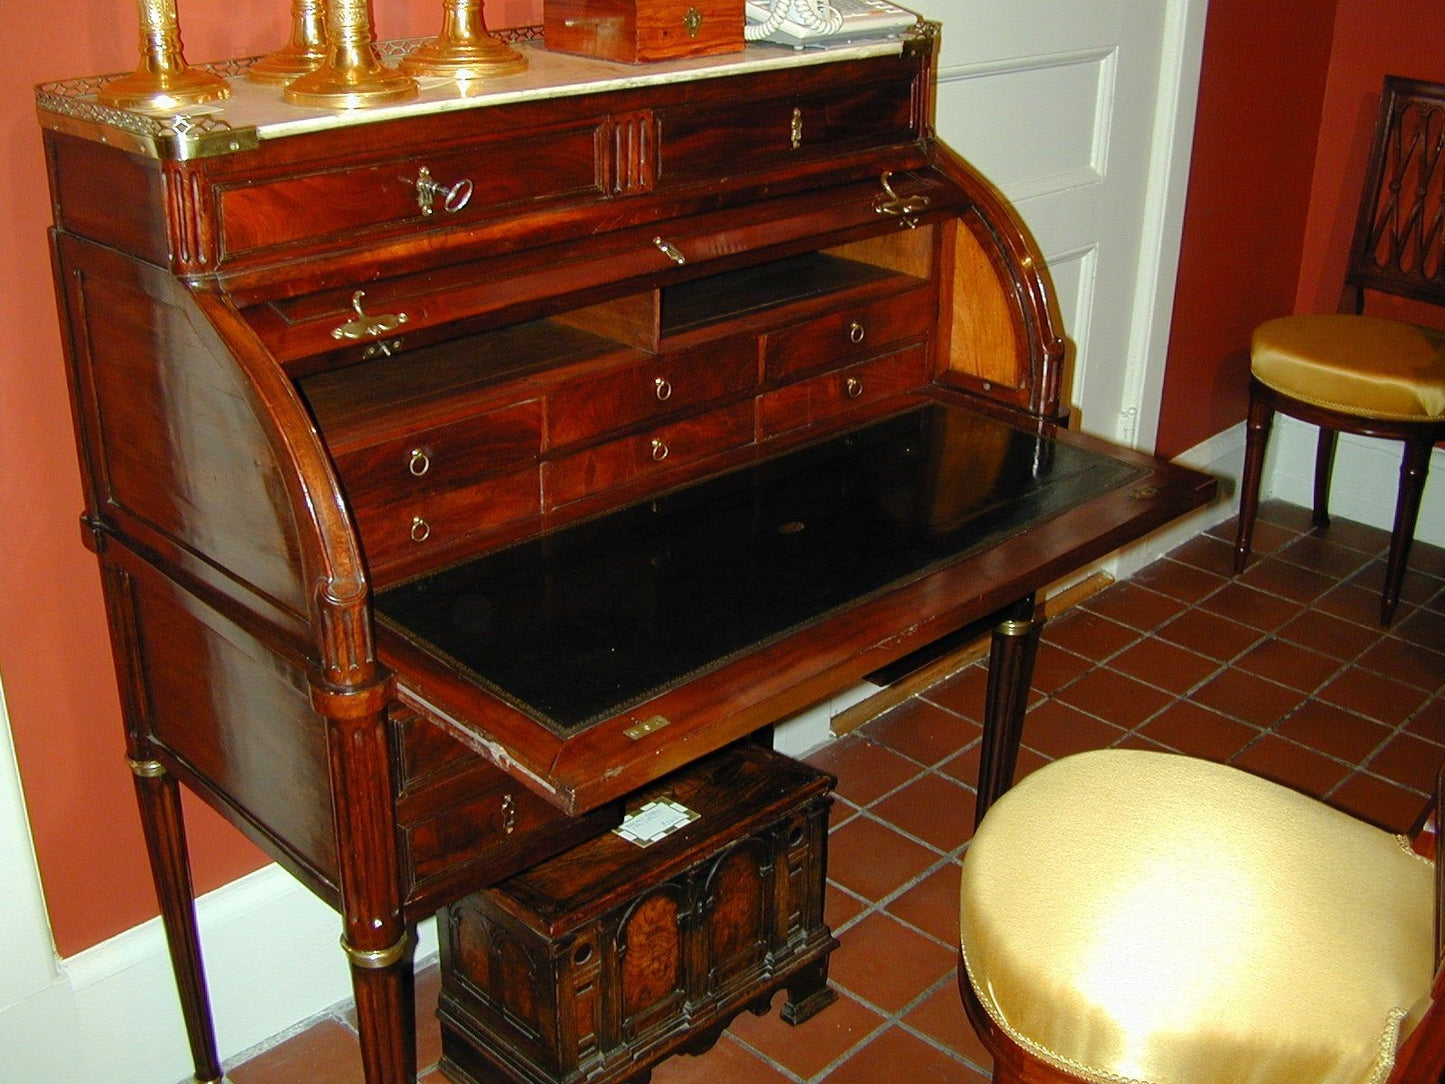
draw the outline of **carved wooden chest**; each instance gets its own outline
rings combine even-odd
[[[549,49],[631,63],[735,52],[743,50],[744,0],[544,0],[544,36]]]
[[[622,826],[492,888],[474,893],[444,909],[440,917],[442,988],[439,1007],[446,1074],[459,1081],[561,1084],[646,1080],[651,1067],[671,1053],[707,1049],[738,1010],[766,1012],[773,993],[786,986],[785,1020],[798,1024],[833,1000],[826,980],[828,955],[837,944],[822,921],[830,776],[756,745],[741,743],[648,788],[632,802]]]

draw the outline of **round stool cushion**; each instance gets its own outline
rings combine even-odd
[[[1252,338],[1251,367],[1253,375],[1269,388],[1307,403],[1363,417],[1403,421],[1445,418],[1445,332],[1389,319],[1349,315],[1322,314],[1281,317],[1258,325]]]
[[[1009,1037],[1039,1059],[1091,1082],[1166,1084],[1363,1084],[1387,1077],[1398,1043],[1427,1007],[1434,964],[1434,869],[1401,839],[1285,788],[1229,767],[1172,754],[1132,750],[1103,750],[1065,758],[1030,774],[991,808],[965,854],[961,895],[961,945],[969,980],[988,1014]]]

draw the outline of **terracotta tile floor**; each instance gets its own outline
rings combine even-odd
[[[1045,629],[1019,765],[1020,776],[1056,756],[1105,745],[1161,747],[1226,761],[1322,797],[1339,807],[1396,831],[1407,827],[1424,801],[1424,789],[1445,753],[1445,550],[1417,544],[1397,618],[1390,631],[1375,625],[1386,533],[1343,521],[1312,534],[1304,509],[1272,503],[1262,511],[1253,564],[1237,579],[1230,576],[1231,520],[1057,618]],[[832,957],[831,976],[840,1000],[800,1028],[744,1014],[706,1055],[674,1058],[655,1069],[653,1084],[869,1084],[888,1079],[957,1084],[989,1080],[990,1063],[964,1019],[954,983],[956,874],[971,826],[985,670],[974,663],[816,753],[811,760],[839,776],[829,858],[828,921],[843,944]],[[353,1084],[362,1080],[350,1016],[340,1009],[230,1071],[233,1084]],[[434,968],[418,984],[422,1081],[439,1084]]]

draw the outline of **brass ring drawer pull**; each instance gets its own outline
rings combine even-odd
[[[848,377],[845,382],[845,394],[850,398],[855,399],[860,397],[863,393],[863,384],[860,378],[853,377]]]
[[[666,256],[679,266],[685,265],[687,261],[683,253],[672,243],[659,236],[653,239],[653,244]]]
[[[656,396],[659,401],[667,401],[673,395],[673,388],[669,381],[661,377],[656,377],[654,383]]]
[[[654,438],[651,443],[651,456],[654,461],[660,462],[664,460],[668,457],[670,450],[665,442],[659,438]]]
[[[437,198],[441,197],[443,210],[448,213],[456,213],[466,207],[473,193],[474,185],[470,179],[465,178],[448,186],[435,182],[427,166],[422,166],[414,183],[417,203],[424,217],[434,214],[434,205]]]
[[[417,478],[424,476],[430,468],[430,460],[422,448],[415,448],[410,453],[408,467],[410,473]]]
[[[864,340],[866,333],[864,326],[856,320],[850,323],[848,330],[848,337],[853,344],[861,344]]]
[[[410,532],[410,536],[413,542],[418,543],[425,542],[430,536],[431,532],[431,528],[428,522],[422,516],[414,516]]]

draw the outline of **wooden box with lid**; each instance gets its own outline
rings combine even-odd
[[[440,1008],[445,1073],[457,1081],[565,1084],[646,1081],[653,1065],[672,1053],[706,1049],[740,1009],[766,1012],[776,990],[787,987],[783,1018],[798,1024],[834,1000],[826,981],[828,955],[837,944],[822,921],[830,776],[756,745],[744,742],[651,786],[629,803],[630,814],[619,827],[493,887],[462,898],[441,913],[442,985]]]
[[[743,51],[744,0],[544,0],[544,23],[547,48],[558,51],[583,54],[626,63],[638,63]]]

